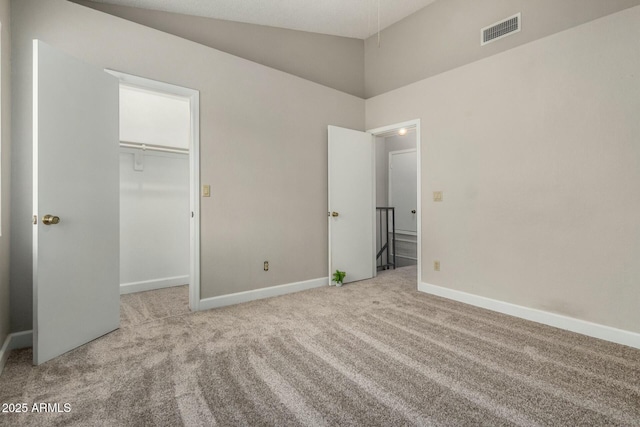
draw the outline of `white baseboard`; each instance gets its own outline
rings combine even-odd
[[[513,304],[439,286],[428,284],[423,282],[418,285],[418,290],[427,293],[505,314],[589,336],[640,349],[640,334],[635,332],[615,328],[541,310]]]
[[[248,291],[240,292],[216,297],[208,298],[200,300],[198,307],[199,310],[204,310],[237,304],[245,302],[283,295],[329,285],[329,279],[327,277],[286,284]]]
[[[32,346],[32,330],[27,330],[29,331],[24,331],[10,334],[7,336],[0,350],[0,375],[4,368],[10,352],[12,350],[30,347]]]
[[[180,276],[156,279],[144,281],[125,283],[120,285],[120,294],[126,294],[146,291],[164,288],[184,285],[188,284],[190,279],[189,274],[184,276]]]

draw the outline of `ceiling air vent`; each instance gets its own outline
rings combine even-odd
[[[521,29],[521,12],[508,18],[502,20],[485,28],[481,29],[481,46],[505,37],[520,31]]]

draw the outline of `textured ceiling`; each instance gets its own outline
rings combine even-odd
[[[380,28],[383,29],[435,1],[435,0],[92,0],[99,2],[179,13],[291,29],[363,39],[377,32],[378,1],[380,5]]]

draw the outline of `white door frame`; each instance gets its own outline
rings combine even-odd
[[[192,311],[198,311],[200,300],[200,191],[200,163],[199,106],[199,91],[167,83],[136,76],[113,70],[105,69],[105,71],[117,77],[120,83],[180,96],[188,98],[190,102],[190,117],[191,117],[189,150],[190,180],[190,209],[191,213],[190,230],[190,257],[189,306]]]
[[[417,277],[416,286],[420,285],[422,265],[421,257],[422,237],[421,231],[422,227],[421,202],[421,153],[420,118],[399,123],[372,129],[367,131],[375,136],[379,136],[404,128],[410,129],[415,127],[416,131],[416,146],[417,168],[417,242]],[[374,216],[376,211],[375,200],[372,209]],[[375,187],[376,183],[374,178],[373,183],[373,190],[375,195]],[[375,145],[375,137],[371,142]],[[374,177],[375,175],[375,163],[374,165]],[[375,216],[374,218],[374,229],[375,227]],[[373,232],[375,236],[375,228]],[[376,253],[374,246],[374,254]],[[374,238],[374,245],[376,240]]]

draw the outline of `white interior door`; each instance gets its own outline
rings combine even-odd
[[[33,153],[33,202],[35,223],[33,227],[34,319],[34,364],[40,364],[119,327],[119,213],[118,80],[100,69],[81,62],[35,39],[33,49],[34,78]],[[53,217],[47,226],[44,215],[59,217],[59,224]]]
[[[389,206],[395,207],[395,221],[396,231],[403,233],[416,234],[417,230],[417,161],[416,150],[402,150],[389,152]]]
[[[368,133],[332,126],[328,127],[328,186],[329,198],[328,202],[329,212],[329,268],[330,276],[337,270],[346,271],[345,283],[374,277],[375,271],[374,223],[375,212],[374,199],[374,163],[373,136]]]

